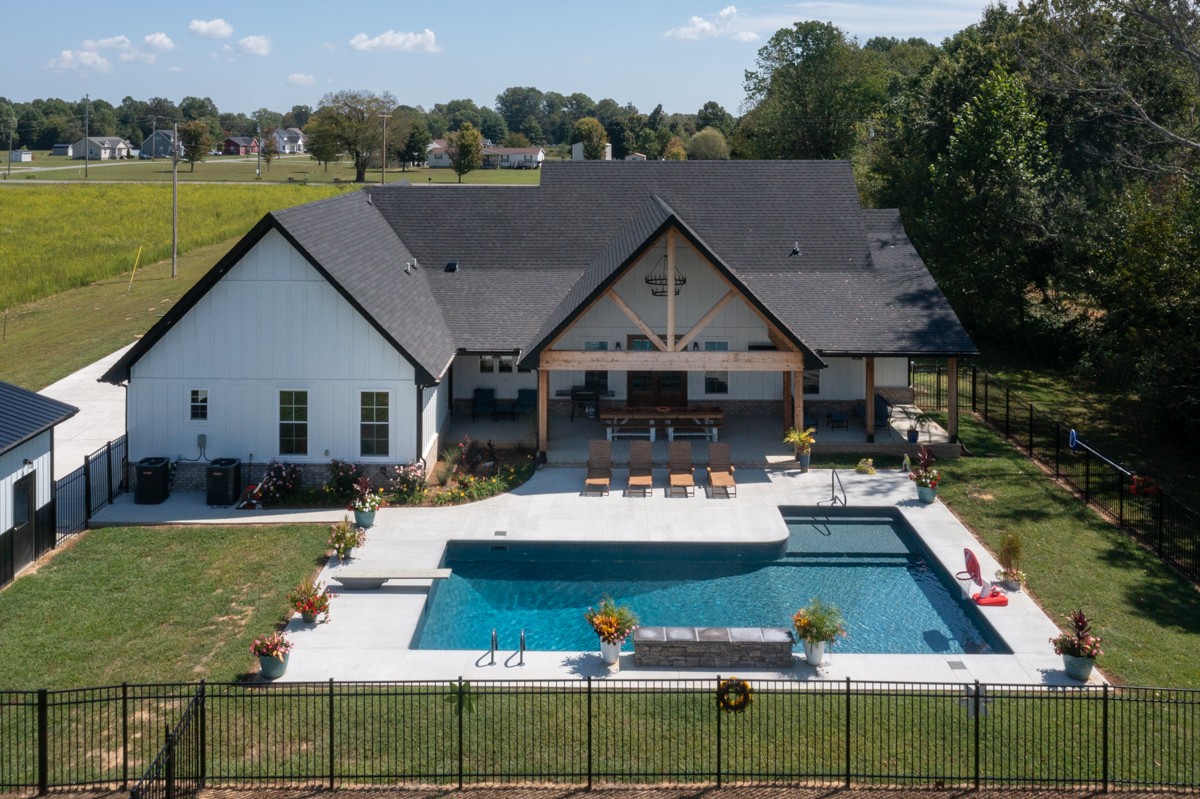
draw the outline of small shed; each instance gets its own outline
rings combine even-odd
[[[33,161],[33,152],[28,150],[9,150],[9,161],[15,163],[29,163]]]
[[[63,156],[72,157],[74,154],[74,145],[69,143],[63,143],[59,144],[54,144],[52,148],[52,155],[57,156]]]
[[[20,571],[55,545],[56,525],[53,466],[53,427],[79,413],[77,408],[0,380],[0,585],[10,582]]]

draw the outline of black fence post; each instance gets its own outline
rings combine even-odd
[[[168,724],[166,727],[165,762],[165,795],[166,799],[174,799],[175,793],[175,741]]]
[[[975,679],[974,688],[974,694],[972,698],[973,705],[974,727],[974,791],[979,792],[981,781],[981,755],[980,751],[981,733],[981,687],[979,681]]]
[[[593,688],[591,675],[587,675],[586,679],[587,701],[587,752],[586,756],[587,770],[587,788],[591,791],[593,783]]]
[[[942,370],[940,365],[935,367],[935,385],[936,399],[935,406],[939,411],[942,407]]]
[[[722,711],[719,702],[714,702],[716,717],[715,766],[716,787],[720,788],[722,783],[721,768],[722,728]],[[716,681],[716,690],[720,691],[721,677],[717,674]]]
[[[971,406],[972,412],[977,412],[977,403],[976,399],[977,395],[977,385],[978,369],[976,366],[972,366],[971,371]]]
[[[1161,557],[1163,550],[1164,527],[1165,505],[1164,493],[1160,490],[1157,495],[1158,499],[1157,540],[1156,552]]]
[[[107,500],[108,505],[112,505],[114,500],[113,485],[112,443],[108,441],[105,446],[106,468]]]
[[[37,731],[38,751],[37,755],[38,783],[38,791],[40,796],[48,793],[48,690],[43,688],[38,690],[37,701]]]
[[[459,791],[463,789],[464,769],[464,753],[463,748],[464,744],[463,725],[463,703],[464,697],[463,682],[461,674],[458,679],[457,688],[458,700],[457,705],[458,768],[457,782]]]
[[[129,749],[129,740],[128,721],[129,717],[128,708],[128,682],[123,682],[121,687],[122,699],[121,705],[122,711],[122,790],[128,789]]]
[[[328,709],[329,720],[328,733],[329,762],[328,781],[329,790],[333,790],[335,786],[336,760],[335,747],[335,685],[334,678],[329,678]]]
[[[844,785],[848,790],[851,785],[851,762],[852,754],[851,737],[852,733],[851,714],[851,677],[846,677],[845,704],[845,753],[844,751],[845,763]]]
[[[1125,525],[1124,510],[1125,498],[1127,487],[1120,471],[1113,470],[1114,476],[1118,483],[1118,524],[1123,527]],[[1133,473],[1130,474],[1132,479]]]
[[[197,697],[198,701],[198,721],[199,725],[197,746],[198,764],[198,788],[202,789],[206,785],[207,769],[207,749],[206,698],[206,681],[202,678],[199,684]]]
[[[90,520],[92,511],[92,497],[91,474],[90,455],[84,455],[83,475],[84,479],[84,515],[85,521]]]
[[[1085,503],[1090,503],[1090,449],[1085,446],[1085,469],[1084,492],[1084,497]]]
[[[1109,686],[1106,682],[1103,686],[1102,722],[1102,792],[1107,793],[1109,785]]]

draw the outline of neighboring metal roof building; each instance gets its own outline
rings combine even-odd
[[[801,348],[816,355],[969,356],[979,353],[905,234],[897,211],[862,209],[849,163],[834,161],[563,162],[545,162],[539,186],[428,187],[394,183],[269,215],[103,378],[113,383],[128,379],[130,366],[269,228],[278,228],[428,379],[440,380],[455,352],[515,352],[528,359],[652,243],[665,225],[677,228],[753,304]]]
[[[79,409],[67,404],[5,382],[0,381],[0,455],[48,430],[78,413]]]

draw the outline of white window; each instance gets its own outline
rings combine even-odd
[[[387,457],[389,453],[389,412],[390,400],[388,392],[376,391],[365,391],[360,393],[360,454],[364,457]]]
[[[308,406],[307,391],[284,390],[279,392],[279,455],[308,455]]]
[[[585,370],[584,375],[584,384],[588,389],[601,393],[608,392],[608,384],[609,372],[605,370]],[[608,351],[608,340],[586,340],[584,344],[584,350],[589,352]]]
[[[704,393],[720,395],[729,393],[728,383],[730,374],[725,370],[709,370],[704,373]],[[727,352],[729,348],[729,341],[704,341],[704,348],[705,352]]]
[[[208,418],[208,391],[204,389],[190,389],[189,406],[189,419],[192,421],[206,421]]]

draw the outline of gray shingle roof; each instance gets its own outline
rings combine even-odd
[[[0,455],[79,413],[75,407],[5,382],[0,381]]]
[[[676,226],[801,347],[819,355],[972,355],[978,352],[903,231],[898,211],[862,209],[849,164],[835,161],[553,162],[544,164],[540,186],[414,186],[399,182],[271,214],[264,222],[279,227],[376,327],[429,378],[439,379],[456,351],[535,352],[668,226]],[[129,366],[156,337],[157,325],[104,379],[127,379]],[[222,263],[226,271],[262,231],[251,233]],[[165,329],[190,306],[186,296],[160,324]],[[420,265],[406,276],[403,264],[411,260]],[[457,272],[444,271],[449,261],[458,262]]]

